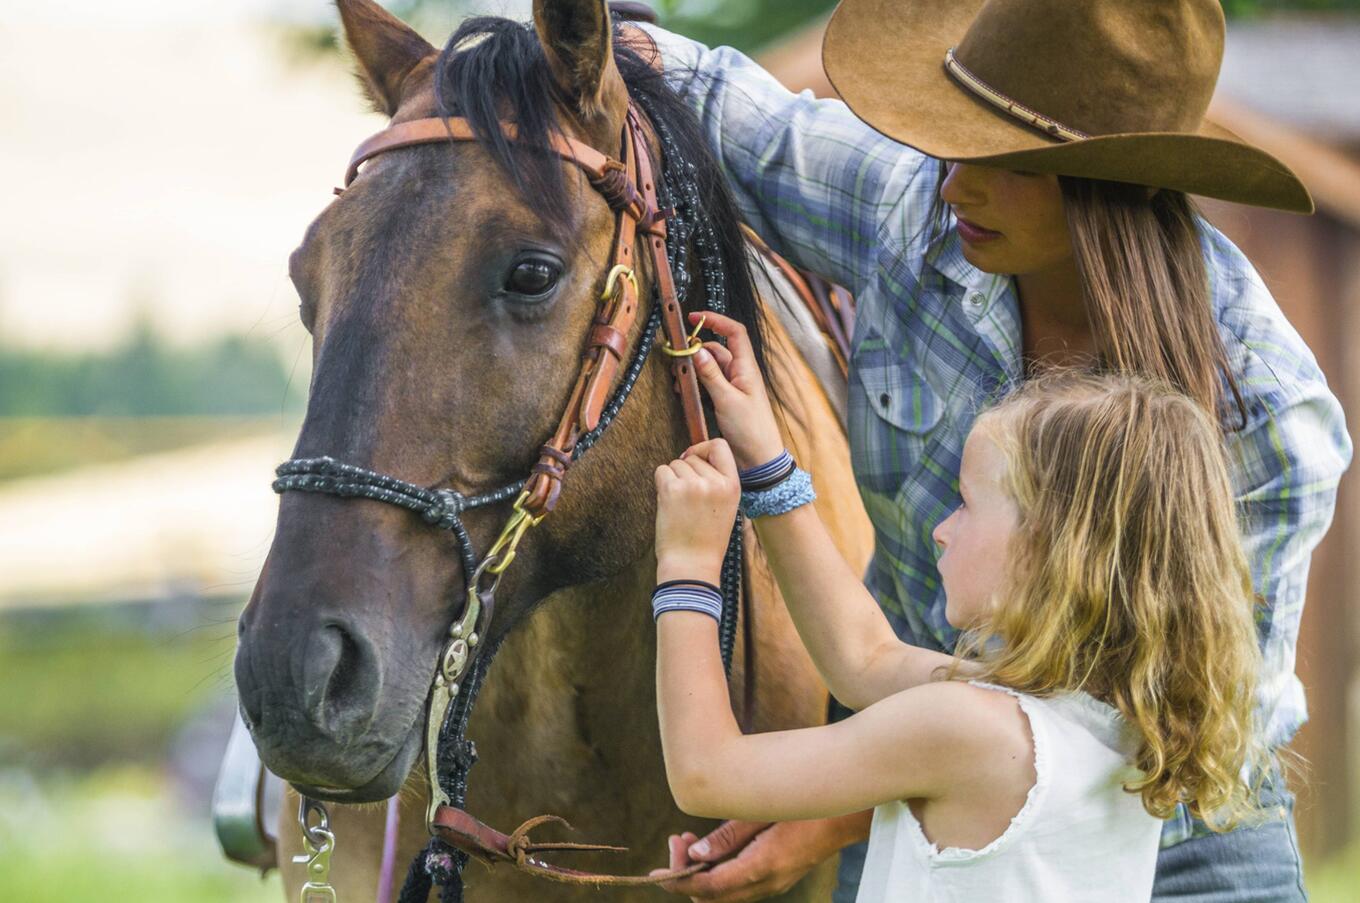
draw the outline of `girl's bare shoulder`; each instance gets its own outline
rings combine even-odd
[[[1012,763],[1022,771],[1033,774],[1034,750],[1033,726],[1018,694],[998,686],[971,683],[959,680],[943,680],[921,685],[904,692],[916,695],[915,709],[932,720],[932,732],[948,751],[942,748],[949,770],[964,775],[976,775],[979,769],[989,770]]]

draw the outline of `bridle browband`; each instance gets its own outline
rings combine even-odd
[[[697,378],[689,358],[699,345],[696,335],[688,334],[667,251],[667,222],[674,211],[660,208],[657,180],[645,137],[643,111],[630,101],[617,160],[560,132],[551,132],[545,149],[579,168],[616,214],[613,252],[574,386],[557,427],[525,480],[470,497],[449,489],[431,489],[327,457],[289,460],[277,468],[273,490],[314,492],[386,502],[417,512],[429,525],[452,532],[458,540],[465,581],[465,604],[449,630],[433,681],[426,724],[426,751],[430,793],[426,827],[456,849],[493,861],[508,859],[541,877],[575,883],[658,883],[698,871],[698,866],[645,879],[620,879],[565,869],[525,856],[525,850],[557,848],[551,844],[534,847],[519,832],[506,839],[461,810],[463,781],[475,755],[461,730],[489,661],[485,639],[495,605],[495,592],[525,533],[554,510],[568,466],[597,440],[627,399],[654,345],[658,326],[666,332],[662,350],[668,354],[691,445],[709,438]],[[385,152],[420,145],[480,140],[466,118],[427,118],[395,124],[363,141],[350,159],[341,193],[351,185],[365,162]],[[614,388],[639,308],[634,249],[640,237],[646,243],[657,297],[630,362]],[[513,498],[512,513],[489,550],[479,560],[461,516],[464,511]],[[439,778],[445,764],[460,772],[453,799]],[[725,562],[724,573],[740,573],[740,523],[728,552],[737,549],[737,563]],[[725,639],[735,628],[735,599],[727,600],[724,622]],[[515,123],[503,121],[498,126],[509,141],[519,140]]]

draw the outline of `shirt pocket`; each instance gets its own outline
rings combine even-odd
[[[895,495],[909,477],[922,463],[928,444],[944,416],[944,404],[928,382],[918,362],[888,346],[880,334],[867,327],[852,352],[849,418],[852,459],[857,479],[863,487],[881,494]]]
[[[943,404],[925,378],[922,369],[910,355],[904,356],[889,348],[879,334],[872,329],[866,329],[863,339],[852,352],[852,369],[858,378],[868,409],[895,429],[919,436],[927,435],[939,424],[943,414]]]

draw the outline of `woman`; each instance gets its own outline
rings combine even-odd
[[[1254,585],[1266,604],[1259,625],[1263,656],[1258,713],[1266,741],[1286,743],[1307,715],[1293,657],[1310,555],[1333,516],[1336,483],[1352,454],[1341,411],[1310,353],[1239,250],[1194,214],[1186,192],[1305,213],[1313,208],[1305,189],[1283,164],[1202,121],[1221,61],[1224,25],[1218,0],[844,0],[829,26],[823,55],[828,73],[846,103],[791,94],[747,58],[727,47],[711,50],[656,28],[645,27],[675,85],[689,96],[748,218],[779,252],[851,288],[859,299],[851,369],[849,425],[854,468],[878,541],[866,582],[899,636],[917,645],[949,653],[957,636],[946,620],[931,531],[956,506],[961,447],[978,409],[1012,384],[1046,367],[1090,364],[1163,378],[1206,406],[1223,424]],[[1215,836],[1182,809],[1165,824],[1153,899],[1295,900],[1304,896],[1288,791],[1273,780],[1265,796],[1286,814],[1266,825]],[[708,839],[676,839],[675,857],[732,861],[673,886],[677,892],[722,901],[754,900],[791,885],[814,863],[868,834],[869,815],[767,826],[728,822]],[[862,852],[843,854],[838,902],[853,900]]]

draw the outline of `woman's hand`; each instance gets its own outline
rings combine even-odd
[[[726,821],[702,840],[689,832],[668,838],[669,868],[678,869],[699,861],[716,863],[713,868],[690,877],[662,884],[665,891],[690,897],[696,903],[751,903],[788,890],[818,864],[837,853],[842,847],[867,837],[872,811],[842,817],[807,821],[782,822],[774,824]]]
[[[656,528],[657,582],[675,579],[701,579],[715,584],[719,582],[721,567],[735,519],[740,493],[737,468],[727,442],[722,439],[713,439],[688,448],[680,458],[657,468],[654,474],[658,498]]]
[[[696,373],[712,399],[721,432],[730,444],[738,469],[748,469],[766,463],[778,455],[784,447],[760,371],[745,327],[736,320],[711,312],[704,312],[705,327],[728,340],[726,347],[715,341],[706,342],[694,358]],[[689,315],[691,323],[697,324],[701,314],[695,311]]]

